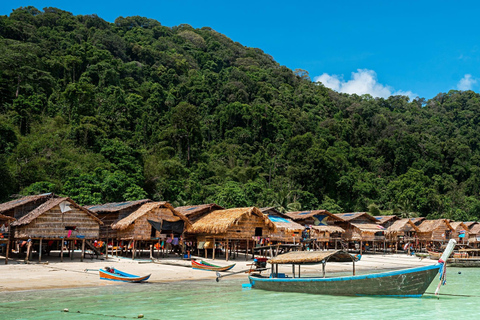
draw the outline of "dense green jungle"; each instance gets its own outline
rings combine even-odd
[[[121,17],[110,23],[95,15],[74,15],[56,8],[23,7],[12,11],[9,16],[0,16],[0,202],[8,201],[17,196],[50,192],[70,197],[82,205],[141,199],[166,200],[177,206],[214,202],[225,207],[274,206],[283,211],[321,209],[337,212],[367,211],[373,214],[396,214],[402,216],[444,217],[459,220],[479,220],[480,214],[480,95],[472,91],[450,91],[429,99],[392,96],[387,99],[338,93],[312,81],[306,70],[289,70],[260,49],[246,47],[207,27],[196,29],[186,24],[168,28],[155,20],[139,16]]]

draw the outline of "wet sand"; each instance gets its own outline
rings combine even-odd
[[[13,291],[68,288],[117,285],[123,282],[99,280],[98,270],[107,266],[113,267],[131,274],[142,275],[151,274],[149,282],[162,282],[200,280],[210,280],[215,281],[216,277],[215,272],[197,270],[190,268],[190,262],[173,257],[159,259],[157,264],[145,258],[134,260],[127,258],[110,258],[106,260],[86,259],[82,263],[77,257],[73,260],[66,258],[62,263],[58,257],[44,257],[43,263],[31,262],[27,264],[22,260],[14,259],[9,261],[9,265],[4,265],[5,261],[0,256],[0,292]],[[437,262],[427,258],[423,260],[417,257],[397,254],[389,255],[378,254],[374,255],[365,254],[355,266],[357,272],[379,272],[384,270],[408,268],[435,264]],[[235,260],[225,261],[225,259],[204,259],[215,264],[224,266],[229,264],[237,263],[231,272],[239,271],[250,268],[252,260],[246,261],[243,256]],[[328,263],[326,267],[327,274],[338,272],[352,272],[352,263]],[[301,267],[302,275],[315,274],[321,274],[322,265],[310,265]],[[279,268],[279,272],[290,274],[293,270],[289,264]],[[247,278],[245,272],[230,276],[234,278]]]

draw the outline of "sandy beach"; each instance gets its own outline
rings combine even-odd
[[[8,265],[4,265],[4,260],[0,258],[0,273],[2,277],[0,284],[0,292],[12,291],[70,288],[116,285],[121,285],[121,282],[99,280],[98,269],[110,266],[126,272],[138,275],[151,274],[149,282],[164,282],[198,280],[208,280],[215,281],[216,277],[215,272],[191,269],[189,261],[184,261],[178,258],[166,258],[160,259],[158,264],[146,259],[131,260],[130,258],[108,258],[107,260],[87,259],[82,262],[78,259],[72,260],[67,259],[61,262],[55,257],[50,257],[41,263],[31,261],[27,264],[22,260],[10,260]],[[361,272],[377,272],[390,269],[398,269],[435,264],[436,261],[428,259],[421,259],[417,257],[397,254],[390,255],[368,254],[362,257],[361,261],[356,263],[356,271]],[[205,260],[222,266],[234,263],[237,265],[230,271],[235,272],[249,268],[253,260],[246,261],[243,257],[236,260],[225,261],[224,259]],[[328,263],[326,269],[327,273],[344,272],[352,272],[352,263]],[[319,274],[321,270],[321,265],[302,266],[302,275],[311,274]],[[291,266],[280,266],[279,272],[291,273]],[[230,276],[234,278],[247,278],[245,272]]]

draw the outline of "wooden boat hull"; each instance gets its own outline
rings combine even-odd
[[[345,277],[323,278],[269,278],[252,275],[248,277],[253,288],[274,291],[331,295],[352,296],[362,296],[366,295],[379,296],[412,297],[421,297],[436,276],[442,264],[435,265],[374,274]]]
[[[116,281],[127,282],[131,282],[135,283],[147,281],[150,277],[151,276],[150,274],[146,276],[139,276],[133,275],[114,269],[116,273],[112,273],[105,270],[100,269],[99,271],[100,279],[103,280]]]
[[[192,268],[195,269],[211,271],[222,272],[227,271],[231,269],[236,265],[234,264],[222,267],[207,263],[203,261],[200,263],[193,260],[192,261]]]

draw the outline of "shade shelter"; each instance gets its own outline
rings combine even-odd
[[[63,249],[66,248],[70,251],[70,258],[73,259],[73,252],[75,244],[82,246],[82,261],[85,253],[85,241],[98,238],[99,232],[99,228],[102,223],[94,213],[76,204],[72,199],[66,197],[64,198],[51,198],[39,206],[11,224],[12,229],[11,231],[14,239],[27,241],[27,258],[28,260],[33,246],[38,244],[37,251],[39,255],[39,261],[41,261],[41,256],[45,246],[46,252],[55,247],[54,244],[60,244],[61,258],[63,262]]]
[[[393,250],[397,251],[399,245],[403,245],[409,243],[416,243],[418,239],[417,234],[419,230],[418,226],[409,218],[405,218],[396,221],[389,227],[385,230],[385,234],[387,242],[391,245]]]
[[[178,212],[182,214],[187,217],[192,224],[205,215],[208,214],[213,211],[220,210],[224,210],[224,208],[216,204],[201,204],[199,205],[183,206],[177,207],[174,209]]]
[[[143,204],[152,201],[148,199],[141,199],[143,200],[129,201],[119,202],[102,204],[96,205],[88,205],[84,207],[93,212],[97,214],[97,216],[103,223],[100,229],[99,240],[107,241],[107,239],[111,239],[116,238],[116,230],[112,229],[112,224],[116,223],[129,215],[133,212],[137,210]]]
[[[115,241],[124,241],[128,242],[128,248],[132,248],[132,258],[135,258],[137,249],[150,249],[151,255],[153,246],[157,244],[165,249],[178,249],[180,254],[181,248],[180,238],[182,237],[185,228],[190,228],[192,223],[182,214],[175,210],[171,204],[163,201],[164,202],[148,202],[143,204],[135,211],[124,218],[112,224],[112,229],[116,231]]]
[[[205,249],[205,255],[207,255],[207,249],[212,249],[212,258],[215,258],[215,252],[217,247],[217,243],[225,249],[226,260],[228,260],[231,253],[236,251],[237,255],[239,250],[244,250],[246,254],[246,258],[249,251],[255,246],[264,244],[267,238],[271,237],[277,231],[274,223],[256,207],[248,207],[246,208],[236,208],[214,211],[197,220],[189,232],[195,235],[198,244],[199,254],[201,249]]]

